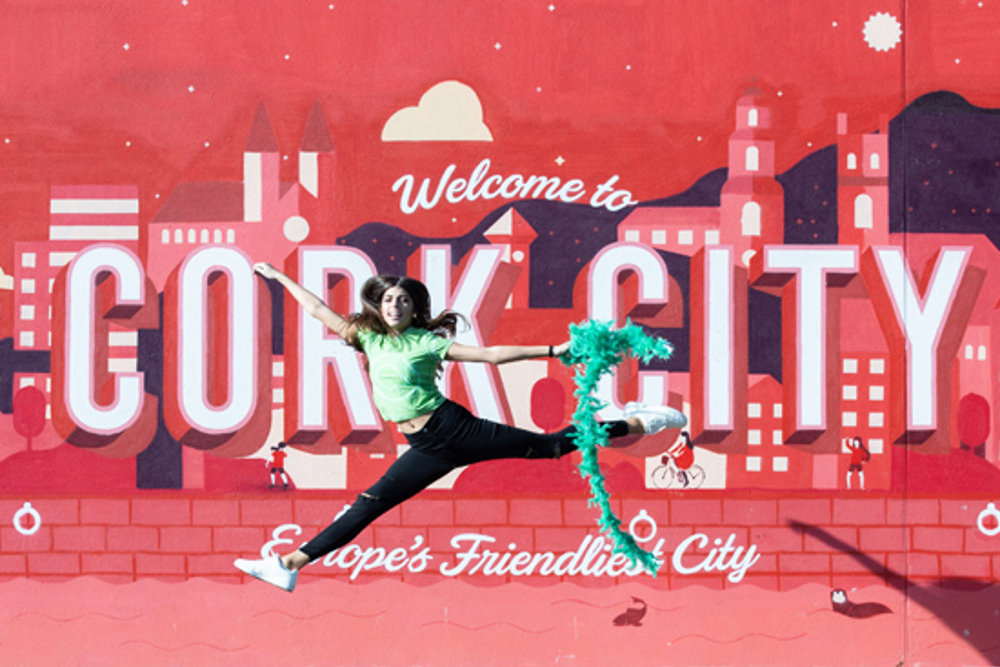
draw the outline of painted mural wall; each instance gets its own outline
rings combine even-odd
[[[1000,459],[997,409],[1000,366],[1000,89],[992,79],[1000,64],[1000,5],[993,0],[795,2],[604,0],[254,3],[157,0],[152,2],[4,3],[0,117],[0,653],[9,665],[96,665],[963,664],[1000,664]],[[304,311],[278,284],[254,275],[256,262],[270,262],[344,314],[360,310],[359,285],[375,274],[410,275],[427,284],[435,313],[448,308],[468,318],[455,340],[469,346],[560,344],[575,323],[633,324],[674,346],[669,359],[624,362],[596,388],[601,420],[620,419],[629,400],[672,406],[689,424],[599,451],[600,469],[621,527],[660,562],[651,573],[612,548],[574,454],[551,460],[499,460],[459,468],[384,516],[351,543],[305,568],[292,596],[242,575],[232,561],[293,551],[355,502],[408,448],[407,439],[375,409],[365,358]],[[553,357],[506,364],[444,363],[438,382],[446,395],[483,418],[542,433],[568,427],[577,404],[575,370]]]

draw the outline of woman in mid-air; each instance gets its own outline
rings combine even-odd
[[[262,277],[278,281],[313,316],[367,357],[374,402],[383,418],[396,424],[410,446],[372,487],[360,494],[356,502],[318,535],[293,553],[257,560],[236,559],[235,566],[250,575],[288,591],[293,591],[300,568],[343,546],[386,511],[408,499],[454,469],[481,461],[509,458],[558,458],[576,449],[572,426],[552,434],[541,434],[482,419],[441,395],[435,380],[442,361],[503,363],[563,355],[569,348],[569,341],[555,346],[495,346],[480,348],[452,342],[460,316],[448,310],[432,318],[428,291],[422,283],[412,278],[381,275],[368,279],[361,288],[362,312],[346,317],[336,314],[318,297],[269,264],[260,263],[253,268]],[[622,420],[608,422],[610,439],[685,426],[686,416],[673,408],[627,403]]]

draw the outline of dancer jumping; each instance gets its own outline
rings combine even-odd
[[[255,264],[254,270],[264,278],[276,280],[313,316],[366,356],[375,404],[383,418],[395,423],[411,446],[370,489],[360,494],[352,507],[301,548],[285,555],[256,560],[236,559],[235,566],[250,575],[290,592],[295,588],[299,569],[350,542],[375,519],[458,467],[482,461],[509,458],[558,458],[576,449],[572,426],[552,434],[541,434],[482,419],[441,395],[435,381],[442,361],[503,363],[563,355],[569,348],[569,341],[555,346],[495,346],[480,348],[452,342],[460,315],[449,310],[431,318],[429,294],[424,284],[412,278],[381,275],[368,279],[361,288],[362,312],[346,317],[336,314],[321,299],[269,264]],[[624,411],[625,420],[608,422],[610,439],[685,426],[686,416],[671,408],[628,403]]]

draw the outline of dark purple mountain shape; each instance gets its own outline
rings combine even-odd
[[[701,177],[688,189],[680,193],[663,198],[641,203],[637,207],[673,206],[678,207],[698,207],[719,206],[721,189],[728,177],[728,168],[720,168],[706,174]]]
[[[982,233],[1000,248],[1000,111],[976,107],[957,94],[940,91],[922,96],[910,104],[890,125],[890,229],[894,232],[927,233]]]
[[[784,211],[785,217],[784,244],[836,244],[838,234],[837,211],[837,153],[835,145],[829,145],[810,154],[783,174],[776,176],[784,191]]]

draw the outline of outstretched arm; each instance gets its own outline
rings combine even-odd
[[[263,277],[277,281],[299,302],[309,315],[319,320],[331,330],[347,340],[352,333],[352,328],[344,318],[330,309],[324,301],[314,294],[268,263],[256,263],[253,270]]]
[[[524,360],[549,357],[550,348],[553,356],[559,356],[566,353],[569,348],[569,341],[559,345],[551,346],[501,346],[479,347],[462,345],[457,343],[452,344],[446,355],[446,360],[462,362],[484,362],[496,365]]]

